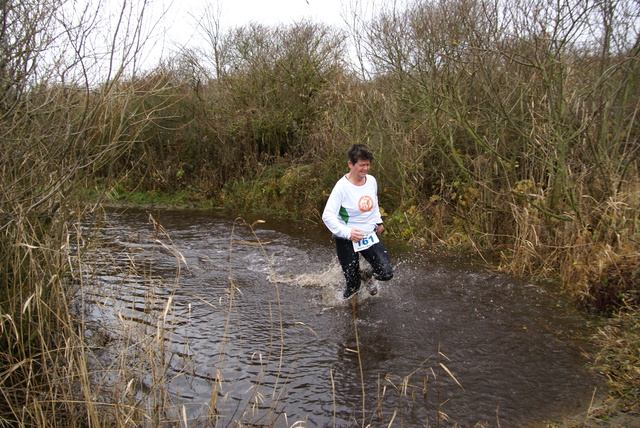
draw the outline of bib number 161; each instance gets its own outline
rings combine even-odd
[[[375,232],[368,235],[366,236],[361,240],[357,242],[353,242],[354,251],[358,252],[366,249],[369,248],[375,244],[379,242],[379,238],[377,236]]]

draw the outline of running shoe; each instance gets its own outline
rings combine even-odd
[[[354,289],[352,288],[348,288],[344,291],[343,296],[346,300],[347,299],[351,297],[360,290],[359,289],[359,288]]]
[[[366,285],[369,290],[370,296],[374,296],[378,294],[378,290],[376,285],[374,282],[373,277],[373,273],[372,269],[362,269],[360,272],[361,279]]]
[[[374,296],[378,294],[378,289],[376,285],[373,280],[372,280],[370,284],[369,285],[369,292],[371,296]]]

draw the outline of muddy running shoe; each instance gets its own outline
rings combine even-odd
[[[351,288],[348,288],[344,291],[343,296],[346,299],[350,298],[352,296],[359,291],[359,287],[355,289]]]
[[[362,281],[365,282],[372,280],[373,276],[373,270],[371,269],[361,269],[360,272],[360,276]]]
[[[370,296],[374,296],[378,294],[378,290],[377,287],[374,282],[373,277],[373,273],[371,269],[362,269],[360,272],[361,279],[366,285],[369,290]]]
[[[369,287],[369,291],[371,296],[374,296],[378,294],[378,289],[372,279],[370,286]]]
[[[343,296],[344,299],[348,299],[354,295],[354,294],[358,291],[350,288],[349,288],[344,291]]]

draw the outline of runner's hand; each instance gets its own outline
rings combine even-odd
[[[365,235],[359,230],[357,229],[351,229],[350,240],[354,242],[358,242],[363,239]]]

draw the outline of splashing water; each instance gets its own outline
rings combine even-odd
[[[167,234],[160,237],[144,211],[108,212],[109,226],[103,228],[101,254],[108,254],[108,262],[97,266],[98,287],[88,294],[89,315],[114,337],[133,339],[132,331],[140,330],[139,337],[162,336],[167,368],[161,375],[173,403],[192,423],[226,425],[232,421],[283,426],[302,420],[309,426],[389,425],[390,421],[407,426],[472,425],[535,426],[552,418],[585,411],[599,382],[588,372],[580,338],[589,332],[585,321],[560,298],[540,287],[486,271],[461,257],[441,257],[387,241],[396,276],[389,282],[380,283],[377,297],[359,291],[353,308],[342,296],[345,284],[328,232],[320,227],[306,228],[272,218],[252,229],[223,215],[198,211],[162,212],[154,216]],[[140,382],[153,385],[152,364],[138,364]]]

